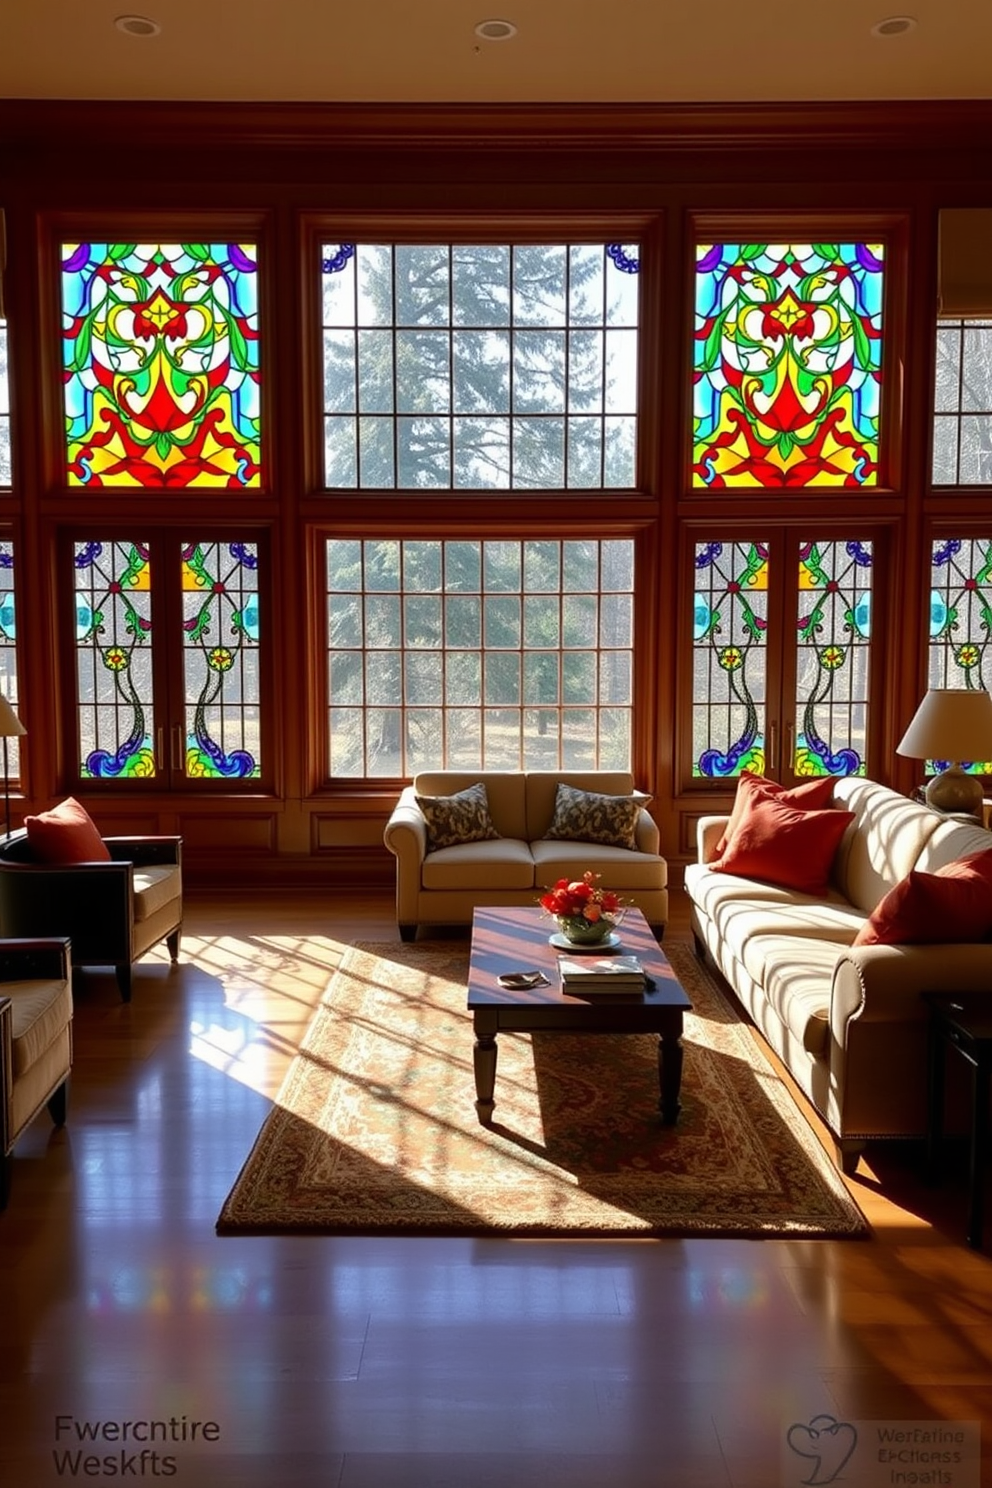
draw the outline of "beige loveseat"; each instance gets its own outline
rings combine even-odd
[[[552,772],[471,772],[439,771],[419,774],[403,791],[384,831],[385,844],[395,856],[397,920],[402,939],[414,939],[418,925],[470,924],[474,907],[536,904],[539,895],[561,877],[576,878],[588,869],[602,875],[602,885],[638,906],[657,933],[663,930],[668,918],[667,862],[659,853],[659,829],[647,809],[642,807],[636,821],[634,850],[580,841],[544,839],[554,814],[558,782],[603,795],[630,796],[635,793],[632,774],[616,771]],[[452,796],[481,780],[485,785],[492,822],[499,835],[497,839],[465,843],[428,852],[427,825],[416,796]]]
[[[708,952],[764,1035],[833,1132],[844,1169],[852,1171],[867,1138],[919,1138],[925,1134],[927,1012],[920,993],[929,990],[981,990],[992,996],[992,944],[851,945],[860,927],[886,893],[912,869],[930,873],[960,857],[992,848],[992,836],[982,827],[947,818],[884,787],[863,779],[847,778],[835,783],[833,805],[855,813],[834,859],[831,888],[824,899],[710,869],[727,817],[703,817],[698,824],[698,860],[684,874],[698,949]]]

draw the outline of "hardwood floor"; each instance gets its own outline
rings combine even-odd
[[[137,965],[132,1004],[122,1005],[109,970],[76,977],[75,1059],[68,1127],[56,1133],[43,1115],[18,1144],[10,1206],[0,1219],[3,1296],[0,1318],[0,1483],[36,1488],[67,1480],[174,1476],[184,1488],[538,1488],[696,1488],[775,1488],[807,1478],[811,1464],[787,1452],[785,1429],[824,1413],[842,1420],[992,1421],[992,1257],[966,1249],[963,1170],[932,1191],[920,1182],[914,1153],[871,1150],[851,1186],[876,1232],[859,1242],[692,1240],[594,1242],[214,1237],[214,1219],[263,1119],[316,1001],[348,940],[398,940],[389,897],[301,895],[240,900],[201,896],[188,904],[181,966],[171,969],[163,949]],[[125,1423],[161,1422],[187,1440],[120,1440]],[[984,1476],[955,1477],[952,1485],[992,1484],[992,1443],[984,1444]],[[679,905],[668,934],[687,939],[687,916]],[[76,1439],[102,1421],[111,1428],[99,1442]],[[204,1439],[188,1440],[193,1423],[217,1423]]]

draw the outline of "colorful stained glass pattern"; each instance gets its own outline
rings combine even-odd
[[[934,484],[950,485],[992,485],[992,320],[940,320],[937,330],[932,480]]]
[[[67,473],[69,486],[168,488],[254,488],[260,486],[260,390],[257,275],[254,244],[128,244],[80,243],[63,245],[62,281]]]
[[[14,550],[12,541],[0,539],[0,692],[17,712],[18,703],[18,685],[14,580]],[[19,778],[19,738],[12,737],[7,740],[9,777],[11,782]]]
[[[693,697],[692,714],[694,775],[719,779],[738,775],[744,769],[764,774],[765,748],[766,652],[768,572],[768,549],[763,543],[713,542],[696,545],[693,632]]]
[[[76,666],[81,775],[85,778],[149,778],[156,774],[151,646],[151,570],[148,545],[138,542],[93,542],[75,544]]]
[[[631,540],[332,540],[327,545],[328,691],[329,774],[333,777],[404,777],[429,768],[501,769],[630,768],[632,734],[634,545]]]
[[[0,488],[9,488],[12,483],[12,468],[10,434],[10,415],[8,373],[8,349],[6,321],[0,317]]]
[[[798,586],[796,723],[793,768],[797,776],[864,775],[868,702],[871,607],[872,547],[868,542],[801,543]]]
[[[875,486],[878,482],[884,271],[884,247],[878,243],[772,244],[705,243],[696,248],[693,486],[713,489]]]
[[[254,543],[187,543],[182,552],[184,677],[185,681],[185,771],[188,778],[241,780],[260,776],[260,717],[258,552]]]
[[[992,690],[992,652],[989,645],[992,632],[992,538],[972,539],[943,538],[934,542],[932,548],[928,686],[935,688],[964,688]],[[967,762],[966,767],[973,774],[992,774],[992,762]],[[937,773],[952,761],[927,761],[928,773]]]
[[[514,244],[477,245],[327,244],[322,250],[325,462],[325,487],[407,491],[631,488],[635,483],[637,403],[639,249],[636,244]]]

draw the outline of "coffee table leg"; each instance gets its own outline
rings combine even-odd
[[[480,1122],[485,1125],[491,1123],[494,1107],[494,1092],[497,1058],[496,1031],[497,1026],[494,1013],[478,1009],[474,1015],[475,1040],[473,1057],[476,1092],[476,1108]]]
[[[659,1035],[658,1060],[660,1092],[659,1104],[663,1123],[667,1125],[677,1124],[680,1108],[680,1091],[682,1075],[683,1054],[681,1030],[677,1033]]]

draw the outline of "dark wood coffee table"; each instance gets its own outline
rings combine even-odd
[[[642,992],[564,994],[556,964],[561,953],[548,943],[556,924],[535,907],[476,908],[473,918],[467,1006],[473,1015],[475,1037],[474,1062],[478,1118],[486,1125],[493,1119],[498,1032],[547,1030],[580,1033],[658,1033],[659,1041],[660,1110],[664,1124],[675,1124],[680,1110],[683,1016],[692,1005],[639,909],[628,909],[620,927],[621,945],[612,953],[637,955],[654,986]],[[496,979],[502,974],[531,969],[543,971],[549,984],[522,990],[505,990]]]

